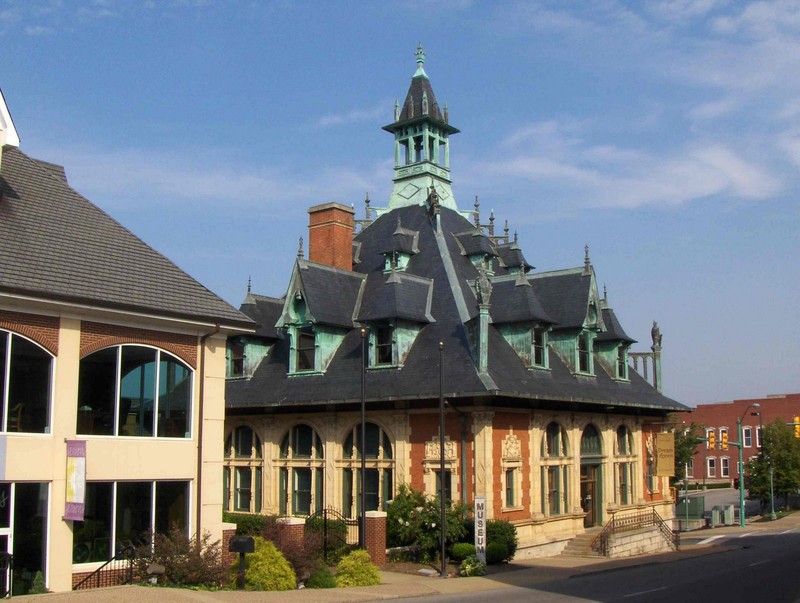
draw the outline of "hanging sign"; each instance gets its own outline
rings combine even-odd
[[[64,520],[84,521],[85,492],[86,488],[86,442],[79,440],[67,440],[66,502]]]
[[[675,455],[675,450],[674,433],[669,432],[667,433],[660,433],[656,434],[656,476],[671,477],[675,476],[675,465],[674,461]]]
[[[479,561],[486,564],[486,497],[482,496],[480,497],[475,497],[474,502],[475,516],[474,520],[475,536],[475,545],[476,555]]]

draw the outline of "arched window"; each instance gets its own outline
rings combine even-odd
[[[602,454],[602,447],[600,435],[597,429],[594,425],[590,424],[584,429],[581,439],[581,457],[594,456],[598,456]]]
[[[50,425],[53,357],[45,350],[31,341],[19,335],[5,331],[0,331],[0,368],[3,372],[0,381],[0,401],[2,405],[1,430],[7,432],[50,433]]]
[[[633,447],[633,442],[630,430],[624,425],[620,425],[617,429],[616,433],[614,466],[615,480],[615,502],[620,505],[631,504],[633,497],[633,463],[635,459],[635,451]]]
[[[279,510],[281,515],[308,515],[323,508],[324,451],[320,437],[310,425],[298,424],[289,429],[282,439],[280,446],[278,465],[279,469]]]
[[[383,510],[393,497],[393,478],[394,472],[393,447],[388,435],[378,424],[366,422],[364,434],[364,444],[366,469],[364,478],[365,510]],[[360,516],[362,479],[361,474],[361,425],[357,424],[348,433],[343,444],[342,456],[343,466],[343,497],[342,504],[343,512],[346,517]]]
[[[557,422],[551,422],[546,427],[541,446],[541,475],[542,507],[544,514],[550,516],[566,513],[567,509],[569,474],[568,444],[566,434],[563,428]]]
[[[224,459],[224,509],[240,512],[260,512],[262,505],[262,480],[263,466],[261,441],[257,434],[248,426],[238,426],[227,437],[225,441]]]
[[[105,435],[190,438],[191,434],[192,386],[192,370],[176,357],[159,349],[136,345],[121,345],[100,350],[81,359],[79,373],[77,433],[87,435]]]

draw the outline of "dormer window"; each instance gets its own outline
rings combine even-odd
[[[617,367],[617,378],[623,380],[628,380],[627,352],[627,348],[623,345],[618,346]]]
[[[393,364],[393,328],[389,325],[381,325],[373,330],[375,351],[374,362],[375,366],[388,365]]]
[[[586,332],[582,332],[578,337],[578,368],[580,373],[591,373],[591,355],[589,334]]]
[[[546,331],[544,328],[537,326],[532,329],[532,339],[533,355],[532,353],[533,366],[545,368],[548,366],[547,352]]]
[[[313,371],[315,368],[315,361],[316,341],[314,332],[311,327],[297,329],[296,358],[296,364],[295,369],[297,372],[308,371]]]
[[[228,342],[228,350],[229,354],[228,361],[228,378],[244,377],[245,353],[245,345],[241,340],[233,339]]]

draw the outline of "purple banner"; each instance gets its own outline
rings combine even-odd
[[[84,521],[84,511],[86,480],[86,442],[79,440],[67,440],[66,502],[64,520]]]

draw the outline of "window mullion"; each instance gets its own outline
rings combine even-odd
[[[117,533],[116,535],[117,527],[117,483],[115,480],[112,484],[112,492],[111,527],[112,547],[111,556],[115,556],[117,549]]]
[[[159,433],[159,413],[160,391],[161,367],[160,363],[161,357],[161,351],[156,349],[155,364],[155,390],[153,396],[153,437],[158,437]]]
[[[114,409],[114,424],[113,431],[114,435],[119,435],[120,424],[122,417],[120,417],[120,401],[121,391],[122,369],[122,352],[123,346],[118,346],[116,351],[117,353],[116,367]]]
[[[9,404],[10,370],[10,367],[12,355],[12,342],[14,338],[11,332],[8,333],[5,362],[3,378],[4,380],[4,392],[2,422],[2,431],[7,432],[7,423]]]

